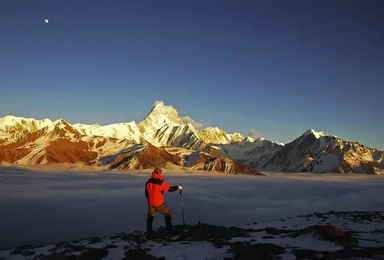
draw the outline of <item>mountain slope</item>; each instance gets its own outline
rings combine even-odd
[[[262,162],[262,161],[267,160],[279,151],[283,145],[270,141],[266,140],[263,138],[258,138],[254,140],[248,137],[242,140],[241,142],[224,145],[220,145],[220,152],[227,157],[232,159],[246,162],[256,168],[259,168],[256,166]]]
[[[171,146],[187,148],[188,149],[203,150],[208,144],[204,143],[198,131],[190,124],[183,124],[181,125],[173,123],[174,124],[167,124],[162,127],[156,131],[153,138],[155,141],[164,146]]]
[[[171,124],[173,123],[181,125],[185,123],[182,120],[179,116],[177,110],[170,106],[165,106],[163,102],[158,102],[157,101],[150,112],[144,120],[137,125],[140,131],[148,141],[153,141],[153,136],[155,132],[163,126],[167,124]]]
[[[374,172],[381,173],[380,165],[384,157],[384,152],[369,148],[356,142],[352,142],[346,141],[336,136],[330,136],[323,133],[319,133],[310,129],[292,142],[286,145],[269,160],[260,165],[261,168],[271,170],[289,172],[311,172],[324,173],[328,172],[341,173],[357,172],[362,171],[358,168],[366,164],[373,164]]]
[[[16,161],[17,164],[23,164],[27,165],[34,164],[61,163],[68,163],[83,162],[87,164],[90,164],[92,160],[96,158],[96,154],[91,152],[86,151],[88,146],[87,143],[81,140],[82,136],[79,132],[63,119],[58,119],[50,125],[43,128],[35,132],[19,142],[13,143],[15,149],[28,149],[30,153]],[[10,147],[3,147],[4,150]]]
[[[198,130],[191,124],[185,124],[175,108],[166,105],[162,102],[156,102],[145,119],[138,124],[134,122],[112,124],[101,126],[97,124],[92,125],[78,124],[71,125],[63,119],[52,121],[48,119],[39,120],[12,116],[0,117],[0,162],[29,165],[34,164],[63,163],[82,163],[88,165],[97,165],[119,169],[152,167],[154,163],[148,163],[149,157],[155,163],[165,164],[169,163],[184,167],[192,167],[203,170],[216,170],[234,173],[248,172],[253,173],[248,167],[252,167],[255,171],[262,170],[288,172],[311,172],[324,173],[328,172],[349,173],[384,174],[384,152],[364,146],[356,142],[351,142],[310,129],[290,143],[283,145],[263,138],[253,139],[249,137],[245,137],[238,133],[228,134],[223,130],[216,127],[208,127],[202,130]],[[182,156],[168,151],[172,147],[176,149],[184,149]]]
[[[17,141],[24,138],[29,134],[36,131],[41,129],[53,123],[48,119],[38,120],[31,118],[27,118],[11,116],[5,116],[4,118],[0,118],[0,140],[0,144],[8,143]]]
[[[82,134],[88,136],[97,136],[114,138],[119,139],[126,139],[134,142],[138,144],[145,141],[144,137],[140,131],[136,123],[134,122],[127,123],[120,123],[101,126],[97,124],[93,125],[77,124],[73,125],[74,128],[78,130]]]
[[[165,146],[156,146],[146,142],[139,142],[145,139],[134,124],[130,123],[105,126],[93,125],[70,124],[63,119],[59,119],[47,125],[43,124],[35,131],[24,136],[20,135],[17,141],[7,143],[3,142],[0,146],[0,162],[5,162],[24,165],[39,165],[65,163],[80,163],[86,165],[96,165],[113,169],[142,169],[153,168],[157,166],[164,167],[171,164],[183,167],[192,167],[191,157],[187,158],[192,153],[204,154],[203,150],[207,145],[201,141],[198,131],[190,124],[169,123],[157,130],[153,138]],[[228,159],[225,167],[219,168],[214,166],[215,170],[230,173],[253,173],[247,166],[241,167],[241,165]],[[26,126],[15,124],[22,131],[33,131],[29,127],[29,122],[20,119],[19,122],[27,122]],[[205,157],[199,155],[199,162],[206,162],[201,158],[212,159],[212,154]],[[177,149],[172,152],[167,151],[173,147]],[[3,127],[6,131],[11,132],[10,128]],[[191,165],[186,166],[186,159]],[[187,152],[179,153],[180,149]],[[32,125],[36,124],[32,119]]]
[[[227,144],[233,142],[238,142],[244,139],[244,138],[241,134],[237,133],[232,134],[228,134],[223,130],[220,129],[216,127],[207,127],[207,128],[200,131],[199,132],[201,138],[205,143],[210,144]]]
[[[149,144],[142,144],[138,145],[135,145],[126,149],[125,149],[114,155],[102,158],[101,159],[102,164],[109,164],[111,169],[141,169],[154,168],[158,166],[163,167],[169,163],[177,165],[180,165],[181,158],[179,156],[173,155],[167,152],[164,148],[160,148]]]
[[[208,171],[216,171],[229,173],[236,174],[243,173],[241,174],[263,175],[263,174],[257,171],[251,167],[247,165],[242,164],[223,157],[219,157],[221,158],[210,158],[202,162],[198,162],[194,164],[191,168],[194,169]]]

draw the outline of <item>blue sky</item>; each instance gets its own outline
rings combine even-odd
[[[144,0],[122,1],[58,1],[46,0],[26,1],[2,0],[0,7],[0,117],[11,114],[16,116],[57,119],[62,117],[71,123],[97,123],[102,124],[142,120],[157,99],[177,108],[181,116],[189,116],[197,121],[203,119],[206,125],[218,126],[228,132],[240,132],[246,135],[253,127],[266,138],[282,142],[290,142],[310,127],[376,148],[384,149],[384,101],[384,1],[253,1],[199,1],[148,1]],[[46,17],[50,23],[43,23]]]

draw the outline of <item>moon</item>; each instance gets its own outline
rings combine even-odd
[[[48,19],[44,19],[44,22],[47,23],[50,21]]]

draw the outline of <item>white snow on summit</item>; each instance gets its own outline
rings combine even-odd
[[[136,144],[141,142],[145,139],[134,121],[126,123],[119,123],[101,126],[98,124],[90,125],[80,124],[76,124],[72,126],[75,128],[81,133],[88,136],[98,136],[114,138],[119,139],[124,139],[133,140]]]
[[[316,138],[317,139],[318,139],[323,136],[327,136],[328,135],[324,132],[317,132],[313,129],[310,129],[306,131],[302,136],[306,137],[307,136],[311,134],[315,136]]]

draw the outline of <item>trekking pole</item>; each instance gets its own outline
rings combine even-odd
[[[182,211],[183,224],[185,227],[184,212],[184,207],[182,194],[182,190],[180,190],[180,199]]]

